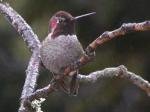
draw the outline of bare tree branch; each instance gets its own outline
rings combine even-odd
[[[35,89],[36,84],[38,75],[39,75],[39,71],[40,55],[39,50],[40,52],[40,41],[38,39],[37,35],[33,32],[31,28],[20,15],[7,4],[0,3],[0,14],[1,12],[10,23],[17,31],[23,38],[23,39],[26,43],[29,49],[31,50],[32,54],[32,55],[29,62],[26,72],[26,78],[22,93],[21,98],[21,105],[19,109],[20,112],[24,112],[28,110],[25,106],[26,99]]]
[[[94,83],[95,82],[99,79],[107,77],[109,78],[112,77],[118,77],[129,80],[130,81],[137,86],[143,90],[148,94],[149,97],[150,95],[150,84],[149,82],[145,80],[141,77],[132,72],[128,71],[126,67],[122,65],[121,66],[110,68],[106,68],[103,70],[93,72],[87,75],[84,75],[78,74],[78,79],[79,77],[80,82],[90,82]],[[53,86],[49,84],[49,85],[41,89],[39,89],[33,93],[33,94],[28,97],[31,102],[34,99],[43,98],[47,97],[47,95],[54,91],[54,90]]]
[[[78,77],[81,80],[79,81],[86,82],[95,82],[99,79],[106,77],[118,77],[129,80],[130,81],[137,86],[143,90],[148,94],[149,97],[150,95],[150,84],[149,82],[145,80],[141,77],[132,72],[128,71],[126,67],[122,65],[121,66],[114,68],[107,68],[103,70],[99,71],[97,71],[93,72],[88,75],[83,75],[79,74]]]
[[[26,43],[28,48],[29,48],[33,53],[34,49],[39,49],[40,45],[40,42],[37,36],[32,30],[32,29],[19,14],[14,10],[7,4],[0,3],[0,13],[2,13],[8,21],[17,31],[23,38],[23,39]]]
[[[1,3],[0,1],[0,11],[10,23],[17,31],[23,38],[23,39],[32,53],[26,72],[26,78],[21,97],[21,101],[20,105],[19,112],[28,112],[33,110],[30,107],[30,102],[35,99],[37,98],[46,97],[47,95],[55,90],[55,84],[50,84],[47,86],[41,89],[35,90],[37,79],[39,75],[40,57],[40,47],[41,45],[36,34],[33,32],[31,28],[20,15],[7,4]],[[146,22],[138,23],[132,23],[124,24],[119,28],[115,30],[107,32],[105,32],[101,35],[88,46],[85,51],[85,55],[65,69],[64,74],[67,75],[72,71],[80,68],[84,65],[86,64],[94,58],[94,52],[98,46],[99,46],[111,39],[124,35],[131,32],[143,31],[150,30],[150,21],[144,21]],[[112,77],[117,76],[129,80],[136,85],[146,92],[149,96],[150,94],[150,83],[133,73],[128,71],[127,70],[124,66],[118,66],[120,67],[112,68],[107,68],[103,70],[94,72],[86,76],[84,75],[77,75],[80,80],[80,81],[89,82],[94,82],[98,79],[104,77]]]
[[[74,70],[78,68],[80,68],[84,65],[86,64],[93,59],[94,55],[94,51],[95,51],[97,47],[114,38],[116,38],[120,36],[120,37],[128,33],[133,32],[137,32],[150,30],[150,21],[144,21],[146,22],[136,23],[129,23],[125,24],[125,23],[119,28],[115,30],[111,31],[107,31],[105,32],[96,39],[90,44],[89,45],[86,49],[85,52],[86,50],[86,55],[83,56],[77,61],[70,66],[69,66],[65,69],[64,74],[67,74]]]
[[[26,72],[26,77],[22,92],[21,97],[21,101],[20,105],[19,112],[31,112],[26,110],[30,110],[28,108],[30,107],[28,103],[28,96],[30,96],[35,90],[36,84],[37,86],[36,82],[37,84],[37,79],[39,75],[40,58],[39,55],[40,57],[39,51],[34,51],[30,59]]]
[[[45,87],[41,89],[38,89],[29,96],[28,99],[30,101],[35,100],[33,99],[45,98],[51,93],[55,90],[55,88],[54,84],[50,84]]]

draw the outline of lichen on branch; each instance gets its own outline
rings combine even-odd
[[[28,112],[32,111],[31,102],[35,100],[35,99],[46,98],[49,94],[55,90],[55,84],[49,83],[51,84],[49,84],[43,88],[35,90],[36,85],[38,76],[39,76],[40,56],[40,48],[41,44],[37,36],[32,30],[32,29],[26,22],[12,7],[7,4],[1,3],[3,1],[1,0],[0,3],[0,12],[16,30],[20,35],[21,36],[32,53],[32,55],[29,61],[28,66],[26,72],[26,76],[24,86],[22,92],[20,105],[19,112]],[[132,32],[136,32],[150,30],[150,21],[144,21],[146,22],[136,23],[130,23],[124,24],[119,28],[112,31],[106,31],[91,43],[89,45],[85,50],[85,55],[83,56],[78,60],[73,63],[65,69],[64,74],[68,74],[74,70],[75,70],[80,68],[91,61],[94,57],[95,51],[97,47],[114,38],[121,37],[126,34]],[[93,72],[88,75],[83,75],[79,74],[78,77],[80,81],[87,82],[95,82],[99,79],[105,77],[119,77],[130,81],[137,86],[147,93],[150,97],[150,83],[134,73],[133,73],[129,71],[124,66],[120,66],[118,67],[108,68],[94,72]]]

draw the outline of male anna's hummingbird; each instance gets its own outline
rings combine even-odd
[[[67,80],[67,82],[70,85],[66,84],[66,77],[70,77],[69,76],[65,76],[64,78],[64,72],[65,68],[80,58],[84,53],[84,51],[76,35],[75,30],[75,22],[80,18],[90,15],[94,14],[95,13],[90,13],[75,17],[74,17],[70,14],[68,12],[62,11],[58,11],[60,12],[55,13],[50,20],[49,24],[49,28],[48,35],[42,43],[41,50],[40,48],[41,59],[44,66],[53,73],[53,77],[56,82],[59,86],[61,88],[66,92],[74,95],[77,94],[78,88],[79,86],[77,80],[77,71],[76,74],[72,76],[72,80]],[[71,87],[66,87],[69,86]]]

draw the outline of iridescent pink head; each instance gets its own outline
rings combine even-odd
[[[70,14],[68,12],[62,11],[58,11],[58,12],[54,14],[50,20],[49,24],[49,28],[48,33],[52,33],[52,37],[54,38],[59,35],[64,34],[62,35],[66,35],[70,34],[70,35],[75,33],[75,21],[79,19],[80,18],[91,15],[95,14],[95,12],[90,13],[75,17],[74,17]]]

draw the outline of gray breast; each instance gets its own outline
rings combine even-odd
[[[64,35],[62,36],[57,37],[59,38],[51,39],[49,36],[43,41],[41,49],[41,59],[46,68],[50,70],[52,72],[58,74],[62,74],[65,67],[69,65],[81,57],[82,54],[83,56],[83,49],[80,44],[80,43],[75,35],[69,36],[71,35],[65,36]]]

